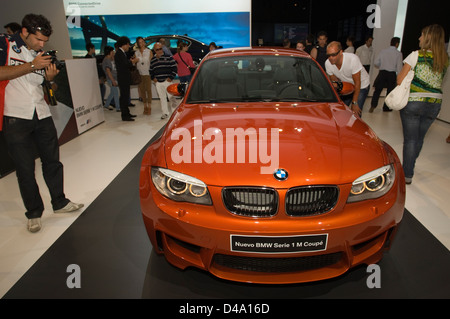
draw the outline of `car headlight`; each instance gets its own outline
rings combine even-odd
[[[352,184],[352,186],[348,200],[348,202],[355,202],[370,199],[378,198],[386,194],[392,187],[394,183],[395,179],[395,170],[393,165],[387,165],[364,175],[356,179]]]
[[[159,192],[165,196],[175,201],[184,201],[198,204],[211,205],[212,201],[209,192],[205,183],[193,177],[174,171],[167,169],[156,167],[152,167],[151,171],[151,175],[153,183]]]

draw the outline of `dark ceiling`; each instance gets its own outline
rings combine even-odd
[[[366,12],[369,5],[378,2],[375,0],[342,0],[338,1],[324,0],[278,0],[274,1],[264,0],[252,0],[252,22],[259,23],[307,23],[311,20],[312,25],[324,26],[331,22],[346,18],[352,17],[358,15],[370,15]]]
[[[337,39],[341,40],[349,35],[357,36],[357,40],[362,41],[366,35],[371,35],[373,31],[369,29],[365,26],[367,17],[373,12],[367,12],[368,5],[376,3],[376,0],[342,0],[338,1],[324,0],[279,0],[275,1],[263,0],[252,0],[252,39],[265,38],[274,38],[269,34],[275,24],[294,24],[303,23],[308,25],[308,31],[315,35],[321,31],[326,31],[331,39]]]

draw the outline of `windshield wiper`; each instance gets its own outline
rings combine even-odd
[[[318,100],[317,99],[300,97],[294,98],[283,98],[271,96],[265,96],[267,97],[261,96],[253,96],[249,97],[243,97],[242,101],[267,102],[318,102]]]
[[[234,99],[228,100],[212,99],[208,99],[210,100],[194,100],[188,101],[185,103],[190,104],[201,104],[218,103],[228,103],[237,102],[241,102]]]
[[[317,99],[307,98],[285,98],[281,99],[278,99],[279,101],[284,102],[318,102],[318,100]]]
[[[280,101],[278,98],[270,97],[254,96],[256,97],[246,97],[242,98],[242,101],[245,102],[275,102]]]
[[[194,100],[188,101],[185,103],[192,104],[199,104],[220,103],[229,103],[252,102],[321,102],[317,99],[309,98],[284,98],[264,97],[244,97],[240,99],[220,99],[198,100]]]

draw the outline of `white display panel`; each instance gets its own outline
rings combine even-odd
[[[104,121],[103,105],[101,99],[97,69],[95,63],[95,59],[76,59],[74,60],[66,60],[66,64],[68,77],[73,104],[73,108],[77,124],[79,134],[84,132]]]
[[[66,11],[66,15],[70,15],[74,13],[75,8],[79,9],[78,15],[106,15],[129,14],[153,14],[176,13],[196,13],[219,12],[251,12],[251,0],[231,0],[223,1],[193,0],[189,1],[183,0],[172,0],[168,1],[154,0],[133,0],[129,1],[117,0],[98,0],[94,1],[90,0],[64,0],[64,4]]]
[[[97,54],[102,53],[102,48],[106,45],[113,46],[120,36],[127,36],[133,43],[138,36],[146,37],[158,35],[187,35],[198,42],[207,44],[214,42],[221,47],[239,47],[251,45],[251,0],[233,0],[218,2],[202,0],[187,1],[183,0],[158,1],[152,0],[132,0],[128,1],[110,0],[91,1],[87,0],[76,1],[64,0],[67,22],[73,57],[80,57],[86,54],[85,45],[90,42],[95,45]]]

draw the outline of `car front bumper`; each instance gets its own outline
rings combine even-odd
[[[235,281],[268,284],[281,284],[317,281],[339,276],[351,268],[361,264],[372,264],[378,262],[391,242],[403,215],[405,196],[404,188],[397,181],[390,192],[379,199],[347,204],[346,200],[351,185],[341,185],[339,201],[333,210],[322,215],[307,217],[291,217],[284,214],[281,206],[275,216],[267,218],[255,218],[238,216],[227,211],[222,202],[220,187],[208,187],[215,206],[206,206],[172,201],[161,195],[152,184],[148,167],[141,167],[140,195],[144,223],[153,247],[158,254],[163,254],[170,263],[179,268],[195,267],[207,271],[220,278]],[[281,189],[280,198],[284,197]]]

